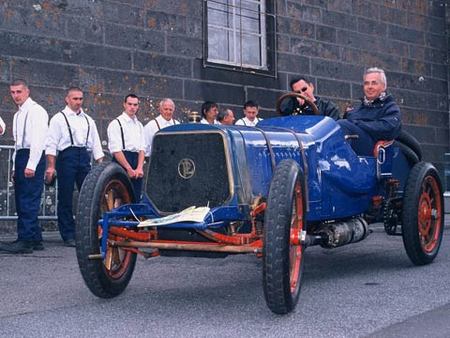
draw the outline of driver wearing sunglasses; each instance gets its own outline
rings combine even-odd
[[[314,95],[314,85],[306,78],[302,76],[302,77],[295,78],[290,82],[290,86],[292,91],[303,95],[310,99],[311,101],[315,103],[319,111],[323,115],[328,116],[337,121],[340,117],[340,113],[338,108],[336,104],[329,100],[323,99],[319,97]],[[310,106],[303,100],[299,99],[301,113],[303,114],[310,115],[314,114]]]

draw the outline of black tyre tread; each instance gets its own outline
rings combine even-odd
[[[438,254],[442,239],[444,224],[441,227],[441,232],[439,236],[439,242],[435,251],[431,255],[423,252],[420,242],[418,232],[418,218],[417,214],[419,198],[418,194],[423,180],[427,176],[431,175],[436,179],[440,189],[442,208],[442,222],[444,215],[444,203],[442,195],[442,185],[437,171],[431,163],[425,162],[420,162],[411,169],[406,184],[403,201],[402,224],[402,236],[405,249],[410,260],[416,265],[423,265],[431,263]]]
[[[289,244],[286,240],[287,235],[289,239],[290,231],[289,227],[282,226],[286,223],[291,223],[292,205],[285,202],[291,200],[293,193],[293,188],[297,178],[301,171],[297,163],[292,160],[285,160],[280,163],[276,169],[270,187],[268,202],[268,206],[265,213],[264,229],[265,227],[263,262],[263,281],[265,298],[268,306],[274,313],[281,314],[285,314],[293,310],[296,305],[300,291],[300,286],[297,296],[292,299],[289,287],[289,258]],[[301,286],[301,276],[298,280]],[[287,180],[286,177],[292,178]],[[303,190],[303,182],[301,182]]]
[[[404,154],[410,165],[412,165],[412,166],[420,162],[420,159],[416,153],[408,146],[398,141],[394,141],[394,146],[397,146],[402,152]]]
[[[419,160],[420,162],[423,158],[422,154],[422,150],[420,144],[415,137],[414,137],[410,134],[404,130],[401,130],[399,135],[396,139],[396,140],[410,148],[416,155]]]
[[[103,298],[111,298],[121,294],[128,284],[133,272],[136,260],[135,253],[131,258],[130,267],[128,271],[119,283],[110,283],[102,277],[103,261],[96,259],[91,260],[87,257],[91,254],[99,254],[98,240],[96,234],[96,229],[92,231],[91,226],[92,219],[96,219],[100,213],[100,206],[97,200],[103,188],[100,183],[103,177],[112,171],[124,176],[128,179],[126,173],[118,164],[110,162],[103,162],[93,168],[84,180],[79,196],[78,208],[76,215],[76,248],[77,258],[81,274],[88,288],[97,296]],[[131,183],[128,182],[129,187],[132,191]]]

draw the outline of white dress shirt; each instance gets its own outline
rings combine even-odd
[[[69,129],[66,120],[61,112],[58,113],[53,116],[50,121],[49,130],[46,142],[46,154],[56,156],[58,151],[62,151],[71,146],[80,147],[86,147],[88,151],[92,151],[95,161],[104,156],[100,140],[95,121],[81,110],[79,113],[73,112],[67,105],[62,112],[63,112],[67,118],[73,138],[73,145],[70,135]]]
[[[138,120],[136,116],[130,117],[127,113],[123,112],[118,118],[110,122],[107,129],[108,141],[108,147],[111,154],[122,151],[127,151],[136,152],[145,151],[144,129],[142,123]],[[123,132],[123,140],[122,137],[121,125]],[[125,144],[125,148],[123,148],[123,143]],[[120,121],[120,126],[118,121],[118,120]]]
[[[5,129],[6,127],[4,122],[0,116],[0,128],[1,130],[0,135],[3,135],[5,133]]]
[[[145,144],[146,148],[145,155],[148,156],[150,155],[151,151],[152,144],[154,136],[159,130],[173,125],[180,124],[180,122],[174,119],[167,120],[165,119],[160,115],[159,114],[156,118],[150,121],[146,124],[144,128]]]
[[[26,168],[35,171],[45,148],[45,143],[48,127],[48,115],[45,109],[30,98],[28,98],[19,108],[19,109],[15,114],[13,120],[13,135],[15,142],[15,150],[26,149],[30,149],[30,153]],[[15,159],[15,154],[12,158]]]
[[[211,124],[204,118],[202,118],[200,122],[202,124]],[[222,124],[218,121],[216,120],[215,119],[213,124],[215,125],[219,125]]]
[[[263,120],[263,119],[256,117],[255,118],[253,121],[251,121],[246,117],[245,117],[236,121],[235,125],[248,126],[256,126],[256,125],[259,121]]]

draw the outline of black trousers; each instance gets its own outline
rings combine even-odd
[[[38,221],[38,217],[44,182],[45,167],[46,165],[44,152],[36,168],[34,177],[29,178],[25,177],[24,172],[29,159],[29,149],[21,149],[16,152],[15,163],[14,167],[15,173],[14,185],[15,191],[15,196],[16,210],[18,215],[17,230],[19,240],[32,240],[41,241],[42,239],[41,228]]]
[[[141,196],[143,179],[141,178],[137,178],[139,179],[131,179],[131,182],[134,190],[135,196],[135,200],[140,202]],[[127,151],[123,151],[123,153],[126,159],[132,168],[136,168],[138,163],[139,153],[135,152]],[[114,157],[113,160],[114,162],[118,163],[115,159]]]
[[[57,212],[58,218],[58,225],[61,236],[63,240],[70,240],[75,238],[75,224],[73,214],[73,199],[74,185],[76,184],[78,191],[80,191],[83,181],[91,169],[90,159],[91,161],[91,154],[83,147],[69,147],[59,153],[56,160],[56,166],[58,181],[58,208]]]

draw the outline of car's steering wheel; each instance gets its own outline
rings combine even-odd
[[[313,102],[307,97],[301,94],[293,92],[289,92],[282,95],[277,101],[276,107],[277,113],[284,116],[288,115],[292,115],[303,114],[300,108],[300,105],[297,98],[303,99],[311,108],[315,116],[316,115],[321,115],[317,107],[314,102]]]

